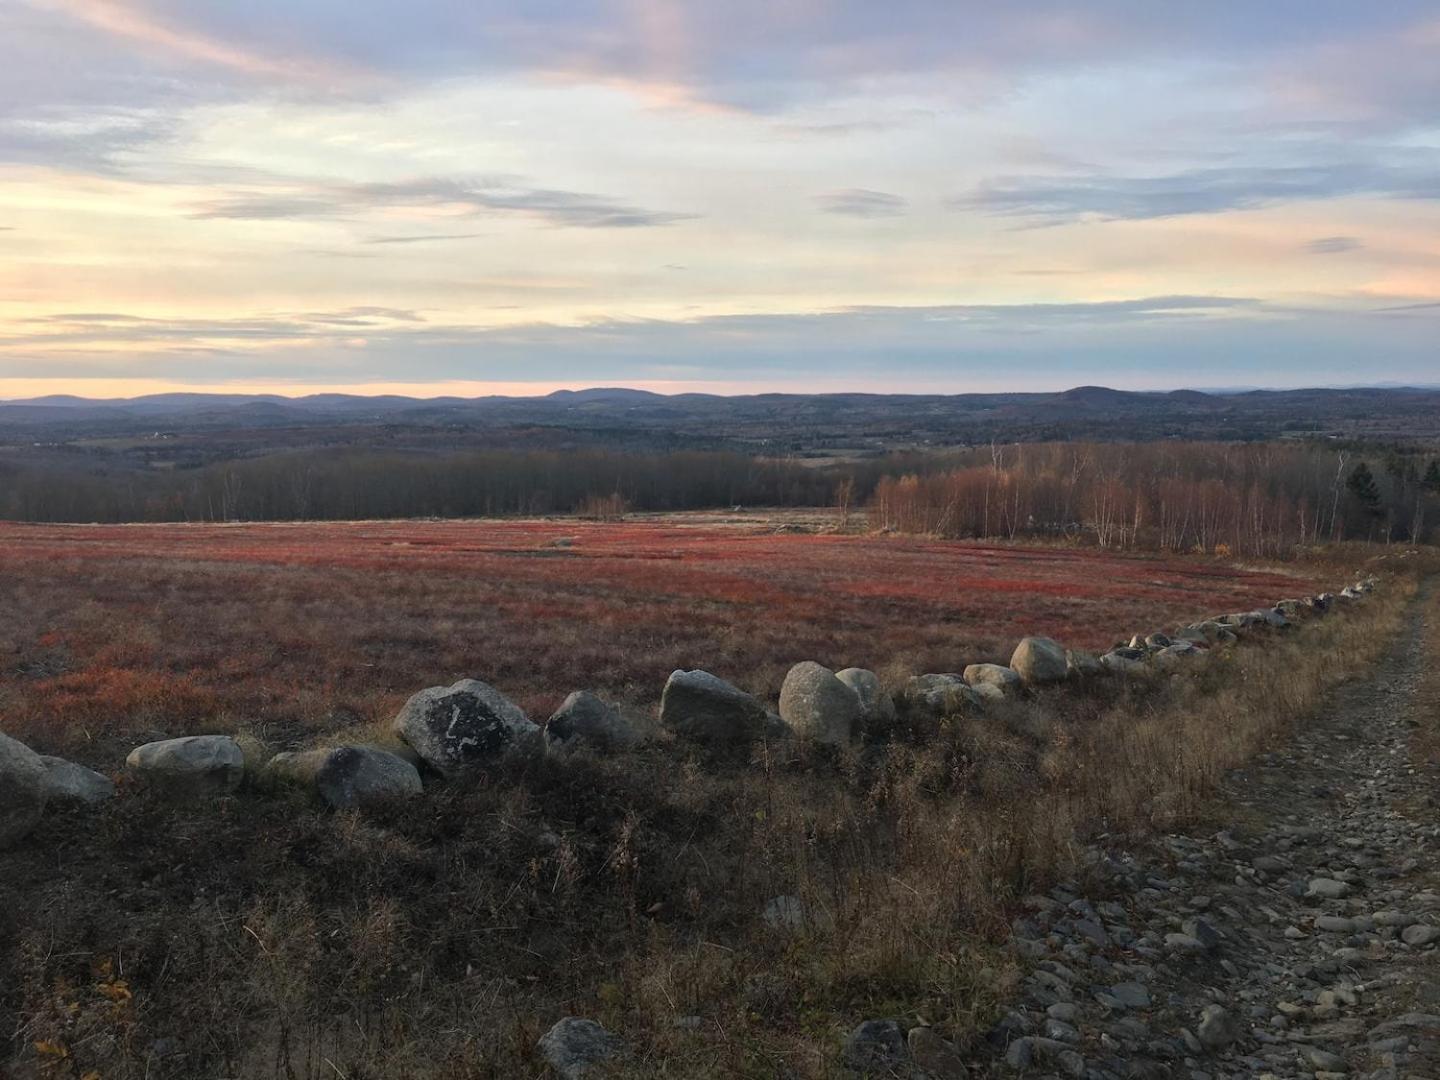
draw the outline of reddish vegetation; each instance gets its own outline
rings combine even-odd
[[[0,713],[8,730],[41,746],[84,754],[83,742],[148,732],[256,727],[280,743],[388,715],[415,689],[469,675],[492,681],[541,718],[570,690],[590,686],[638,703],[651,703],[675,667],[703,667],[763,694],[774,694],[789,663],[811,657],[835,668],[859,664],[890,673],[953,670],[978,659],[1003,659],[1019,635],[1042,632],[1081,647],[1104,648],[1122,634],[1275,600],[1314,583],[1204,560],[1107,554],[1084,550],[984,545],[895,536],[805,535],[709,524],[453,521],[279,525],[0,526]]]

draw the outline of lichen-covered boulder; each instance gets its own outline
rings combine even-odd
[[[240,785],[245,773],[245,758],[242,750],[232,737],[218,735],[184,737],[147,743],[133,749],[126,759],[127,768],[161,794],[173,797],[192,798],[233,793]]]
[[[588,691],[577,691],[570,694],[545,724],[545,734],[547,741],[552,747],[567,748],[584,745],[603,751],[621,750],[634,745],[639,740],[636,733],[619,708]]]
[[[990,686],[1000,691],[1002,695],[1018,692],[1021,688],[1021,679],[1017,672],[1006,666],[989,663],[970,664],[963,671],[964,682],[977,690],[982,686]]]
[[[540,747],[541,730],[522,710],[496,689],[478,680],[463,679],[448,687],[430,687],[410,697],[392,724],[397,735],[419,754],[424,763],[445,777],[453,777],[473,768],[494,764],[512,752],[532,752]]]
[[[804,661],[791,668],[783,683],[779,701],[779,714],[796,736],[827,745],[843,746],[849,742],[860,717],[860,703],[857,695],[828,669],[813,661]]]
[[[265,775],[273,782],[307,788],[334,809],[364,808],[419,795],[423,790],[421,778],[414,765],[398,756],[378,748],[363,746],[343,746],[309,751],[280,753],[271,758],[264,767]]]
[[[109,778],[95,771],[65,759],[42,755],[40,759],[45,769],[45,781],[50,801],[95,804],[106,801],[115,794],[115,785]]]
[[[1058,643],[1047,637],[1025,637],[1016,647],[1009,665],[1027,685],[1038,685],[1063,681],[1067,678],[1068,670],[1065,648]]]
[[[878,677],[872,670],[851,667],[837,672],[836,677],[854,693],[860,704],[859,726],[867,732],[883,731],[895,723],[897,712],[893,698],[882,686]]]
[[[967,684],[961,676],[953,673],[916,675],[907,681],[902,692],[902,699],[909,714],[938,721],[953,716],[971,715],[983,709],[983,697]]]
[[[0,849],[13,845],[29,834],[39,822],[49,797],[46,781],[46,770],[41,758],[22,743],[0,733]]]
[[[765,707],[754,696],[703,670],[676,671],[671,674],[663,690],[660,708],[660,723],[679,736],[716,747],[748,744],[774,732],[775,728]]]

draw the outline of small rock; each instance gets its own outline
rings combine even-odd
[[[1110,995],[1127,1008],[1145,1009],[1151,1006],[1151,998],[1149,992],[1144,985],[1136,982],[1125,982],[1113,986],[1110,990]]]
[[[909,1031],[907,1039],[910,1056],[916,1065],[934,1080],[965,1080],[969,1072],[962,1057],[953,1045],[941,1037],[928,1027],[916,1027]]]
[[[802,901],[796,896],[785,895],[772,898],[766,903],[762,912],[762,920],[771,930],[794,933],[804,929],[806,922],[806,909]]]
[[[1309,883],[1306,893],[1307,897],[1326,899],[1342,899],[1350,895],[1353,890],[1351,885],[1331,878],[1314,878]]]
[[[1401,939],[1408,945],[1414,947],[1425,946],[1440,940],[1440,928],[1428,925],[1416,924],[1407,927],[1401,931]]]
[[[1325,1072],[1344,1073],[1348,1072],[1348,1066],[1344,1059],[1338,1055],[1318,1047],[1301,1045],[1297,1050],[1303,1063],[1316,1070]]]
[[[1219,1004],[1210,1004],[1203,1009],[1196,1031],[1200,1044],[1212,1052],[1224,1050],[1239,1039],[1244,1032],[1240,1020]]]
[[[585,1076],[591,1069],[615,1057],[624,1051],[624,1042],[594,1021],[575,1017],[568,1017],[558,1022],[539,1040],[538,1047],[548,1063],[564,1080],[572,1080]]]
[[[903,1062],[907,1047],[906,1031],[894,1019],[862,1021],[847,1037],[842,1054],[843,1064],[850,1069],[864,1073],[882,1073],[891,1071]]]

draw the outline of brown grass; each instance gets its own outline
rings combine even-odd
[[[1193,819],[1220,773],[1287,735],[1342,680],[1362,674],[1395,635],[1414,584],[1397,576],[1375,598],[1332,617],[1206,659],[1154,685],[1097,684],[1085,692],[1050,691],[981,719],[904,730],[898,742],[844,751],[776,750],[739,765],[703,761],[665,742],[616,758],[573,757],[516,764],[474,787],[436,787],[422,802],[365,816],[324,814],[304,804],[247,792],[199,811],[164,806],[133,790],[98,812],[58,811],[7,862],[0,888],[0,1034],[14,1033],[0,1052],[14,1076],[191,1077],[504,1077],[542,1075],[534,1041],[558,1017],[589,1015],[625,1036],[635,1052],[621,1072],[641,1076],[838,1076],[838,1042],[856,1021],[880,1015],[927,1022],[972,1049],[1021,974],[1001,940],[1020,897],[1078,869],[1075,856],[1089,836],[1174,827]],[[815,917],[796,937],[767,931],[758,915],[768,898],[798,894]]]

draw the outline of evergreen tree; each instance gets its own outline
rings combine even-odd
[[[1347,488],[1369,513],[1379,513],[1381,496],[1373,475],[1363,460],[1353,470],[1346,482]]]
[[[1424,475],[1422,483],[1426,490],[1434,494],[1440,495],[1440,459],[1432,459]]]

